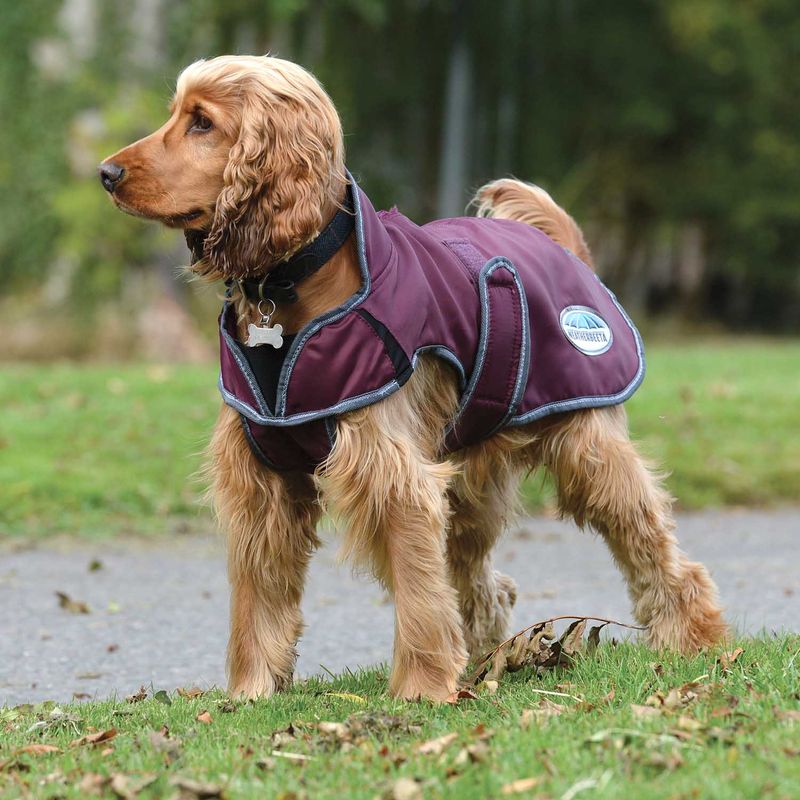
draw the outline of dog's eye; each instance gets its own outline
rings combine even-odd
[[[193,116],[192,124],[189,129],[189,132],[208,132],[213,126],[211,120],[205,115],[198,113]]]

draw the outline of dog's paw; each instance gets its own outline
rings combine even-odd
[[[456,690],[458,681],[454,678],[442,683],[437,682],[424,675],[405,676],[395,684],[394,679],[390,688],[390,694],[399,699],[410,701],[428,700],[437,703],[442,703],[448,700]]]
[[[646,639],[648,645],[654,649],[670,649],[689,655],[722,642],[727,636],[729,631],[719,608],[715,606],[703,606],[668,614],[661,614],[649,624]]]
[[[646,623],[648,627],[646,638],[647,644],[655,649],[672,649],[688,655],[719,643],[725,639],[729,632],[718,603],[716,588],[702,563],[684,562],[680,593],[675,596],[660,598],[658,604],[652,601],[647,604],[655,610]]]
[[[235,699],[267,699],[277,692],[282,691],[292,685],[292,675],[281,679],[268,672],[257,676],[232,680],[229,685],[228,694]]]
[[[499,605],[505,610],[510,611],[515,605],[517,598],[517,586],[515,582],[511,577],[495,571],[495,576],[497,584],[497,597]]]
[[[482,654],[504,640],[508,635],[512,610],[517,598],[517,587],[512,578],[494,570],[492,574],[493,580],[474,593],[469,612],[464,614],[464,637],[471,657],[474,658]]]

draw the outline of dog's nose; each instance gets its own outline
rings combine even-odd
[[[113,193],[115,189],[122,180],[125,174],[125,169],[117,164],[111,163],[102,163],[98,168],[99,177],[102,184],[106,191]]]

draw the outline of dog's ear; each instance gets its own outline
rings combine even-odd
[[[343,170],[337,164],[340,154],[338,117],[332,120],[330,111],[312,101],[284,96],[267,96],[262,92],[244,92],[240,135],[231,150],[224,176],[224,187],[218,198],[211,229],[204,243],[205,272],[234,278],[263,273],[266,268],[299,248],[321,229],[325,207],[337,187],[344,184]]]

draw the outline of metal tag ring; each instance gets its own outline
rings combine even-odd
[[[276,305],[274,301],[270,298],[266,298],[259,301],[257,308],[258,312],[263,319],[269,320],[274,313],[276,309]],[[262,309],[262,304],[265,302],[269,302],[271,305],[271,309],[266,315]]]

